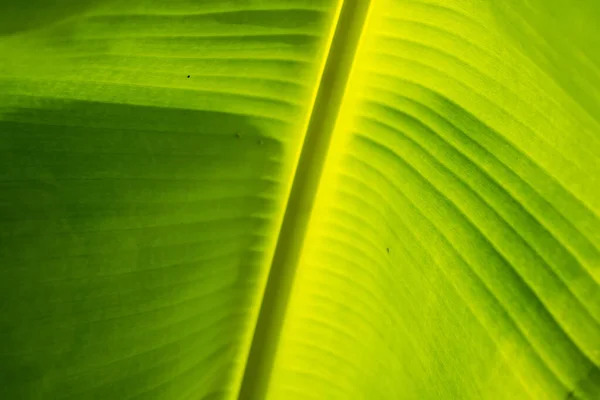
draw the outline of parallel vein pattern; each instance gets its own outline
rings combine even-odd
[[[600,397],[600,5],[594,0],[374,0],[370,9],[366,0],[31,0],[25,8],[19,0],[3,0],[0,9],[0,398],[12,399],[392,399],[485,399],[594,400]],[[343,14],[369,16],[364,26]]]
[[[576,47],[585,44],[594,28],[575,30],[573,20],[550,19],[550,7],[566,7],[566,2],[536,3],[535,14],[519,2],[443,1],[390,1],[378,2],[362,53],[358,55],[354,97],[343,106],[334,140],[337,144],[327,163],[284,333],[272,398],[533,399],[600,398],[600,226],[597,181],[600,171],[600,146],[597,93],[597,58],[593,48],[580,48],[580,59],[568,59],[576,50],[541,44],[551,38],[546,24],[559,22]],[[600,17],[597,8],[576,23],[591,27]],[[565,76],[581,63],[580,83]],[[553,50],[551,66],[542,56]],[[515,27],[527,28],[526,34],[510,32]]]
[[[303,135],[305,122],[323,54],[323,44],[336,6],[326,1],[141,1],[77,2],[62,0],[52,5],[55,15],[30,26],[24,7],[0,6],[0,81],[0,397],[7,399],[200,399],[232,398],[237,394],[268,267]],[[44,10],[44,4],[32,4],[31,10]]]

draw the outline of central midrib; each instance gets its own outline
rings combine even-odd
[[[337,19],[310,117],[305,138],[275,249],[242,381],[238,398],[245,400],[257,400],[266,398],[269,383],[287,307],[316,195],[331,140],[351,72],[353,63],[368,16],[372,0],[345,0],[342,4]]]

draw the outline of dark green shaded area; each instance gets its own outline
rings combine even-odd
[[[29,108],[18,109],[2,115],[0,123],[0,355],[0,385],[5,399],[178,398],[190,392],[204,393],[227,387],[240,346],[239,338],[246,329],[246,316],[239,304],[248,304],[252,279],[260,269],[262,233],[271,223],[260,215],[271,211],[274,200],[259,195],[275,191],[276,183],[263,177],[277,173],[279,166],[273,158],[281,153],[280,143],[264,138],[258,144],[259,130],[245,117],[225,113],[77,101],[44,100]]]
[[[18,0],[2,0],[1,9],[2,16],[0,26],[0,35],[7,35],[40,28],[58,23],[64,20],[78,15],[98,5],[113,0],[30,0],[25,2]]]

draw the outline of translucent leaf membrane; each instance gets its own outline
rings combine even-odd
[[[0,6],[0,242],[0,397],[7,399],[183,399],[236,398],[263,289],[322,64],[327,41],[337,4],[327,1],[126,1],[85,2],[61,0],[52,2],[36,1],[24,8],[22,2],[3,2]]]
[[[376,1],[356,61],[356,68],[338,122],[306,241],[276,363],[270,398],[361,399],[593,399],[600,398],[600,283],[598,178],[600,174],[598,46],[594,46],[600,10],[590,2],[495,2],[491,1]]]
[[[366,1],[306,0],[30,0],[3,0],[0,7],[0,395],[1,399],[182,399],[263,398],[263,383],[270,399],[511,399],[600,399],[600,117],[600,5],[592,0],[373,0],[369,9]],[[259,311],[275,304],[278,324],[260,324]],[[259,390],[252,393],[239,390],[257,372]],[[290,284],[292,299],[264,296]],[[368,14],[367,22],[349,23],[342,16]],[[282,269],[291,279],[272,279]],[[264,292],[268,275],[276,288]]]

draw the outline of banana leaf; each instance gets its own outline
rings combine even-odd
[[[600,3],[593,0],[33,0],[0,0],[0,399],[246,399],[435,400],[600,399]]]

